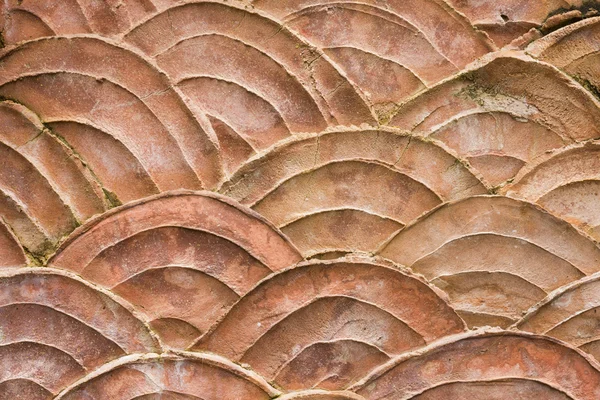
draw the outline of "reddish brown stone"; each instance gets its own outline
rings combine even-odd
[[[221,363],[209,358],[168,356],[162,359],[154,357],[123,363],[114,367],[98,376],[80,383],[61,395],[58,399],[71,400],[87,398],[98,400],[155,399],[164,399],[175,400],[199,398],[209,400],[233,399],[266,400],[272,397],[274,390],[263,383],[255,381],[249,376],[240,374],[240,368],[230,363]]]
[[[103,400],[374,400],[378,399],[593,400],[600,398],[600,245],[600,146],[600,2],[577,0],[518,1],[514,0],[5,0],[0,3],[0,400]]]
[[[42,394],[46,391],[54,394],[92,370],[127,353],[157,351],[159,347],[149,330],[134,314],[110,296],[102,293],[73,277],[46,269],[16,269],[11,273],[0,276],[0,350],[3,362],[0,371],[0,382],[6,382],[5,390],[12,391],[14,385],[21,386],[16,380],[22,379],[31,382],[22,390]]]
[[[409,267],[415,272],[420,273],[450,296],[450,302],[470,326],[490,325],[507,327],[518,320],[526,310],[545,297],[547,293],[599,270],[600,250],[595,244],[569,225],[532,204],[498,196],[488,197],[481,196],[467,199],[444,205],[402,230],[380,251],[381,255]]]
[[[387,371],[378,373],[357,387],[358,393],[369,399],[399,399],[428,398],[427,393],[436,396],[430,392],[441,385],[461,382],[468,383],[488,382],[496,386],[491,392],[493,397],[503,391],[503,381],[510,379],[520,379],[526,382],[540,382],[543,390],[551,396],[567,393],[578,399],[596,399],[600,394],[600,372],[597,368],[597,364],[592,363],[575,350],[543,337],[527,336],[516,333],[489,334],[464,336],[434,347],[423,353],[400,358],[388,367]],[[539,385],[521,385],[521,391],[526,393],[526,398],[531,398],[540,392]],[[462,385],[459,397],[467,396],[474,386]],[[483,399],[490,399],[484,394]],[[544,384],[551,386],[544,388]],[[570,368],[564,368],[568,364]]]
[[[308,263],[275,275],[264,281],[239,301],[218,324],[195,345],[194,349],[211,351],[250,365],[258,372],[288,389],[319,387],[330,389],[343,389],[363,374],[365,365],[371,365],[370,369],[385,362],[389,357],[448,334],[463,331],[463,322],[431,288],[417,278],[404,273],[390,265],[374,263],[368,259],[359,258]]]
[[[516,182],[506,187],[505,192],[508,196],[520,198],[536,202],[552,213],[577,226],[596,239],[600,238],[600,215],[598,211],[598,203],[600,184],[600,146],[594,142],[586,144],[568,147],[542,157],[532,164],[517,177]]]

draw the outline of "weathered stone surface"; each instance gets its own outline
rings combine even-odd
[[[517,333],[488,333],[463,335],[431,347],[425,351],[399,358],[358,386],[357,391],[368,399],[402,399],[425,398],[435,388],[439,390],[441,384],[486,382],[490,385],[496,385],[492,393],[503,391],[503,380],[512,379],[520,379],[526,382],[540,382],[543,389],[552,396],[568,393],[570,397],[578,399],[594,399],[600,396],[600,372],[595,364],[575,350],[547,338],[536,336],[527,336]],[[526,398],[532,398],[540,392],[539,385],[521,385],[520,390],[526,394]],[[462,397],[470,392],[468,384],[459,392]],[[484,393],[481,398],[491,398]],[[568,364],[570,368],[564,368]]]
[[[217,400],[226,398],[231,399],[266,400],[278,392],[263,381],[230,362],[200,355],[187,354],[183,356],[161,356],[134,357],[129,360],[125,359],[106,371],[77,383],[56,398],[66,400],[73,400],[87,398],[102,400],[150,399],[196,399]]]
[[[591,241],[568,224],[532,204],[498,196],[479,196],[445,204],[421,218],[395,235],[379,254],[411,268],[414,272],[421,273],[434,284],[449,294],[451,303],[470,326],[495,325],[506,327],[521,317],[523,313],[553,290],[597,271],[600,264],[600,249]]]
[[[128,301],[146,315],[150,323],[167,345],[183,348],[187,347],[216,321],[242,296],[258,282],[272,272],[292,265],[302,259],[292,245],[259,216],[223,197],[205,192],[179,192],[147,199],[137,203],[131,203],[92,221],[77,230],[50,261],[50,265],[74,271],[86,279],[110,290]]]
[[[193,347],[199,350],[207,350],[250,365],[258,372],[289,390],[316,387],[331,389],[343,389],[364,374],[364,368],[371,369],[383,363],[393,356],[449,334],[464,330],[463,322],[437,293],[420,279],[403,272],[392,265],[388,265],[361,258],[351,258],[332,261],[310,262],[270,277],[241,299],[217,325]]]
[[[517,0],[504,0],[500,2],[492,0],[449,0],[450,4],[458,11],[466,15],[475,27],[486,32],[499,47],[505,46],[533,28],[538,29],[546,28],[549,20],[560,18],[564,14],[568,14],[568,9],[581,6],[585,3],[589,3],[591,9],[594,2],[587,2],[580,0],[565,0],[531,1],[524,2]],[[581,14],[579,10],[572,11]]]
[[[600,338],[599,323],[597,313],[600,302],[598,274],[593,275],[558,290],[531,310],[515,325],[520,329],[540,334],[544,334],[567,342],[593,355],[596,359],[600,360],[600,354],[598,344]]]
[[[487,192],[484,185],[464,166],[440,146],[391,130],[344,130],[287,141],[264,155],[246,164],[227,182],[221,187],[220,191],[250,206],[283,230],[306,257],[329,252],[374,251],[396,231],[425,212],[445,201]],[[381,196],[383,191],[389,192],[390,197]]]
[[[596,400],[600,398],[600,7],[600,0],[126,0],[0,1],[0,400],[253,400],[411,400]]]
[[[61,389],[94,369],[127,353],[154,352],[160,348],[148,327],[131,312],[135,312],[118,303],[112,294],[99,292],[96,288],[75,276],[45,268],[30,269],[24,268],[9,271],[0,275],[0,349],[3,359],[0,380],[6,383],[7,389],[12,391],[12,385],[22,385],[14,381],[23,380],[30,382],[24,390],[57,394]]]
[[[558,150],[539,159],[525,170],[516,178],[515,182],[505,188],[506,194],[512,197],[522,198],[536,202],[549,211],[583,230],[596,239],[600,239],[600,216],[598,212],[599,200],[598,190],[600,186],[600,146],[593,141],[585,144],[572,146]]]

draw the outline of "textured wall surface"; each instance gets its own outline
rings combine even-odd
[[[599,400],[600,390],[600,2],[579,0],[2,0],[0,12],[0,400],[409,400]]]

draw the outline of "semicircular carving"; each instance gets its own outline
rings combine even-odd
[[[442,341],[425,351],[400,357],[359,384],[354,390],[367,398],[409,399],[426,398],[427,392],[443,384],[468,383],[476,384],[484,382],[495,387],[492,393],[503,394],[503,380],[520,379],[532,383],[520,386],[526,398],[532,398],[540,392],[540,386],[555,397],[561,394],[574,399],[595,399],[600,393],[600,371],[597,363],[592,362],[576,350],[551,339],[514,332],[489,332],[482,331],[457,336],[452,340]],[[462,387],[460,393],[461,398],[469,394],[468,388]],[[564,367],[566,361],[572,366],[567,372]]]
[[[102,365],[126,354],[159,351],[160,347],[150,330],[130,309],[116,301],[111,295],[98,291],[80,279],[60,271],[43,268],[21,268],[0,274],[0,330],[2,334],[0,341],[3,364],[0,374],[0,381],[7,385],[23,386],[25,391],[58,393],[62,389],[87,373]]]
[[[179,400],[192,400],[199,399],[208,400],[233,399],[266,400],[281,394],[258,376],[226,360],[213,356],[186,352],[179,354],[142,355],[119,360],[103,370],[85,377],[55,397],[62,400],[73,400],[88,396],[98,400],[160,399]]]
[[[598,67],[600,59],[600,17],[592,17],[566,26],[534,42],[526,48],[527,52],[538,59],[556,66],[573,77],[593,91],[600,89],[600,67]]]
[[[445,204],[420,218],[397,234],[377,254],[409,267],[449,294],[452,305],[471,326],[483,326],[487,325],[507,327],[520,318],[524,312],[552,291],[598,270],[600,251],[596,244],[565,222],[553,216],[534,204],[499,196],[477,196]]]
[[[124,47],[97,38],[87,37],[47,38],[25,43],[4,53],[2,57],[2,79],[0,85],[5,85],[3,95],[28,105],[41,116],[45,122],[58,121],[88,122],[94,127],[105,129],[123,143],[150,172],[164,174],[171,168],[157,163],[162,158],[171,163],[173,167],[170,177],[153,176],[162,190],[177,188],[167,184],[168,180],[180,182],[178,187],[199,188],[198,178],[208,187],[214,186],[220,177],[216,148],[172,86],[170,79],[147,60]],[[44,99],[39,89],[35,93],[40,98],[31,98],[31,85],[46,84],[49,98]],[[138,115],[132,121],[118,116],[131,111]],[[50,97],[50,91],[63,92],[62,99]],[[110,102],[122,102],[130,105],[114,108]],[[161,146],[171,146],[171,153],[161,150]],[[131,68],[138,72],[134,75],[126,73]],[[78,93],[83,90],[87,91],[87,98]],[[147,129],[145,134],[139,133],[143,127]],[[151,158],[150,149],[156,157]],[[14,80],[30,81],[29,83]]]
[[[508,196],[534,201],[552,213],[580,228],[595,239],[600,238],[600,221],[597,210],[598,198],[598,190],[600,186],[600,144],[593,142],[571,146],[546,155],[521,173],[513,183],[502,190]]]
[[[411,398],[413,400],[432,400],[453,399],[468,398],[476,400],[482,399],[491,400],[527,400],[532,398],[536,398],[552,400],[572,400],[573,398],[564,392],[542,382],[526,379],[510,379],[473,382],[455,382],[439,385]]]
[[[160,195],[116,209],[102,217],[91,221],[73,234],[50,261],[50,265],[76,272],[84,278],[110,290],[132,303],[148,317],[152,326],[169,345],[185,348],[208,329],[242,296],[258,282],[272,272],[292,265],[301,260],[299,254],[278,231],[254,213],[221,196],[206,192],[177,192]]]
[[[174,6],[141,23],[125,35],[124,40],[141,50],[172,74],[176,84],[184,77],[204,76],[201,81],[184,81],[181,87],[194,106],[230,125],[242,137],[256,136],[250,129],[254,124],[263,135],[267,126],[260,127],[256,124],[273,120],[277,117],[284,121],[291,132],[309,132],[322,130],[327,124],[357,125],[374,121],[370,111],[357,90],[315,49],[292,33],[285,27],[261,14],[240,8],[233,3],[223,4],[208,1]],[[206,52],[205,46],[211,41],[220,41],[222,50],[218,57]],[[227,100],[232,107],[221,107],[207,99],[216,99],[224,94],[223,90],[233,93]],[[253,62],[241,63],[241,56]],[[281,82],[278,88],[271,87],[277,82]],[[244,113],[249,107],[254,110],[250,113]],[[266,76],[270,76],[274,79],[269,83]],[[255,74],[260,67],[260,74]]]
[[[600,307],[600,297],[598,293],[600,286],[598,273],[580,280],[557,290],[529,311],[515,326],[522,330],[538,334],[543,334],[569,343],[593,355],[596,359],[600,360],[600,348],[598,344],[600,340],[600,318],[598,314]]]
[[[600,111],[600,22],[598,0],[435,0],[0,0],[0,400],[296,400],[411,400],[595,400],[600,399]]]
[[[403,226],[443,201],[486,192],[485,187],[470,171],[442,148],[417,138],[383,130],[347,130],[308,136],[284,142],[261,157],[255,158],[242,167],[219,189],[222,193],[250,206],[283,230],[306,257],[333,251],[374,251],[391,235]],[[380,195],[383,189],[392,193],[389,197]]]
[[[233,360],[248,364],[267,379],[291,390],[315,387],[333,390],[343,389],[372,369],[398,354],[421,346],[437,338],[464,330],[463,322],[436,292],[419,279],[404,272],[391,265],[375,262],[367,258],[343,258],[330,261],[309,262],[269,277],[242,298],[215,327],[202,338],[193,348],[223,355]]]
[[[389,124],[421,134],[427,134],[446,124],[457,117],[475,113],[490,112],[500,112],[509,113],[523,120],[529,120],[551,130],[566,140],[583,140],[598,137],[598,122],[600,118],[600,103],[584,89],[576,84],[569,77],[550,65],[536,60],[523,54],[510,52],[500,52],[483,59],[456,77],[436,86],[425,93],[402,105]],[[572,107],[575,102],[579,107]]]
[[[493,45],[470,25],[467,20],[441,1],[389,1],[384,4],[376,1],[329,1],[299,0],[283,1],[259,0],[252,2],[256,7],[274,15],[288,27],[317,46],[341,68],[351,81],[358,85],[373,104],[380,117],[384,118],[389,106],[403,101],[434,83],[454,73],[477,58],[492,50]]]

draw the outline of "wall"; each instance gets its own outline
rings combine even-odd
[[[598,400],[600,396],[600,88],[600,3],[593,1],[392,0],[334,1],[325,0],[183,1],[155,0],[5,0],[0,6],[0,374],[0,399],[212,400],[233,399],[373,400],[377,399]]]

